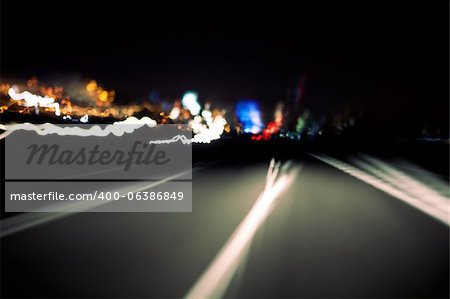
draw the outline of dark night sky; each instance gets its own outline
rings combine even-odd
[[[116,89],[121,98],[130,99],[147,95],[150,90],[158,90],[162,95],[177,97],[186,89],[198,90],[202,98],[213,98],[229,101],[245,97],[257,98],[270,105],[285,97],[290,82],[303,73],[307,73],[305,103],[312,108],[324,110],[340,106],[348,102],[385,111],[387,116],[401,113],[413,118],[448,120],[448,2],[413,4],[328,4],[323,1],[320,5],[256,4],[172,4],[144,6],[128,1],[117,4],[81,4],[62,2],[54,4],[27,4],[15,1],[2,1],[1,27],[1,50],[2,74],[4,78],[25,78],[32,75],[45,78],[55,74],[80,74],[85,78],[94,78],[106,87]]]

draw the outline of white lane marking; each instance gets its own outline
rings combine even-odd
[[[309,154],[312,156],[344,172],[349,174],[386,193],[399,199],[417,209],[427,214],[437,220],[449,226],[450,226],[450,208],[449,201],[442,202],[442,198],[435,198],[433,195],[434,193],[430,191],[425,193],[423,191],[423,185],[420,193],[416,193],[412,195],[404,190],[404,186],[402,187],[398,186],[398,179],[391,172],[389,176],[383,175],[383,179],[355,167],[349,164],[325,155]],[[361,166],[365,167],[378,175],[382,174],[381,172],[375,170],[363,162],[359,162]],[[409,180],[407,184],[417,184],[413,181]],[[402,177],[403,181],[406,178]],[[430,204],[431,201],[434,204]]]
[[[297,168],[287,172],[287,164],[281,167],[280,163],[275,163],[273,159],[270,164],[266,179],[266,185],[264,190],[259,196],[254,205],[249,212],[205,271],[190,290],[186,296],[187,299],[208,298],[218,298],[222,297],[240,263],[246,255],[252,240],[260,226],[264,223],[273,208],[277,198],[291,186],[297,174]]]

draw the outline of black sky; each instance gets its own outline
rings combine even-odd
[[[256,98],[269,105],[285,98],[287,88],[300,74],[307,73],[305,103],[316,109],[330,109],[348,102],[396,113],[402,112],[415,117],[448,119],[448,2],[396,3],[351,4],[347,3],[294,4],[181,4],[177,3],[144,5],[126,0],[118,4],[79,2],[30,3],[13,1],[2,1],[1,18],[1,57],[3,78],[26,78],[32,75],[44,78],[60,74],[80,74],[85,78],[94,78],[108,88],[116,89],[123,99],[133,99],[146,96],[152,90],[157,90],[164,96],[177,97],[186,89],[198,90],[202,98],[214,98],[229,102],[239,98]]]

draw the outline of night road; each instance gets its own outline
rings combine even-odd
[[[329,299],[362,298],[441,299],[450,297],[450,262],[449,1],[354,1],[190,2],[94,1],[0,0],[0,218],[0,298],[159,298],[207,299],[230,298],[314,298]]]
[[[306,156],[294,162],[293,167],[300,169],[292,186],[277,199],[277,203],[265,222],[255,235],[249,251],[245,254],[224,293],[224,297],[324,297],[328,298],[349,297],[445,297],[448,293],[449,236],[447,226],[397,199],[361,181],[310,156]],[[208,164],[194,173],[193,213],[82,213],[60,218],[2,238],[2,252],[8,259],[2,262],[7,286],[4,292],[8,297],[28,296],[33,297],[62,296],[70,292],[73,297],[181,297],[187,294],[250,210],[259,194],[264,188],[268,163],[244,165]]]

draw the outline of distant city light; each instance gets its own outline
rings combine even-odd
[[[252,100],[242,100],[237,103],[236,108],[236,115],[243,128],[242,128],[244,133],[249,133],[256,134],[261,132],[263,125],[261,118],[261,114],[259,105],[256,101]]]
[[[174,107],[173,109],[172,107],[171,113],[170,111],[169,117],[173,120],[177,119],[179,117],[180,113],[180,109],[178,107]]]
[[[88,114],[86,114],[80,118],[80,122],[85,123],[87,123],[89,121],[89,117]]]
[[[201,109],[201,105],[198,102],[198,95],[196,92],[192,91],[189,91],[185,93],[182,98],[182,103],[183,107],[189,110],[192,115],[194,115],[194,116],[199,114]]]

